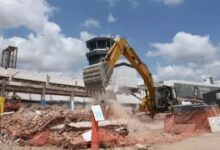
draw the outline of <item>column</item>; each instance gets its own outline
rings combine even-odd
[[[74,91],[72,91],[70,98],[70,102],[71,110],[74,110],[75,109],[74,98]]]
[[[42,90],[41,101],[40,102],[40,106],[43,107],[46,105],[45,97],[46,93],[46,89],[45,86]]]

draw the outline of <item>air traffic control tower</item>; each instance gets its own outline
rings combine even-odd
[[[101,62],[102,58],[104,58],[106,55],[109,48],[113,45],[115,41],[111,38],[105,37],[96,37],[91,39],[87,41],[86,40],[86,45],[89,50],[88,54],[87,52],[86,55],[89,62],[89,65],[91,65]]]

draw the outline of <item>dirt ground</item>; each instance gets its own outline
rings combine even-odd
[[[209,133],[201,136],[193,137],[180,141],[181,142],[163,144],[151,145],[135,145],[134,147],[120,148],[114,148],[110,150],[118,150],[122,149],[127,150],[136,150],[140,149],[145,150],[218,150],[220,146],[220,142],[219,141],[220,137],[220,133]],[[28,146],[22,147],[13,145],[1,144],[0,145],[0,150],[60,150],[60,148],[52,147],[46,147],[48,146],[40,147],[32,147]]]
[[[193,137],[187,139],[179,142],[174,143],[170,143],[166,144],[156,145],[150,148],[149,150],[216,150],[220,149],[220,141],[219,143],[220,137],[220,133],[209,133],[201,136]]]
[[[1,142],[0,146],[0,150],[60,150],[60,148],[53,147],[49,146],[51,147],[48,146],[38,147],[25,146],[24,147],[22,146],[12,145],[6,144],[2,144]]]

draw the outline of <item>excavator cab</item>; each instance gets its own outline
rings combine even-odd
[[[166,86],[158,86],[160,87],[156,87],[155,91],[156,95],[156,108],[160,111],[166,111],[172,108],[169,108],[173,106],[171,105],[177,104],[176,99],[176,97],[174,93],[176,91],[173,91],[172,87]]]

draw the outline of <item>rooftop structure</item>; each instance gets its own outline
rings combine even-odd
[[[207,93],[214,90],[220,89],[220,84],[212,84],[214,83],[212,79],[212,82],[196,82],[180,80],[166,80],[164,81],[163,81],[156,83],[155,84],[156,87],[164,86],[168,86],[173,88],[175,91],[177,97],[184,98],[204,99],[203,95],[206,93]]]
[[[95,64],[101,61],[102,57],[103,59],[107,53],[108,49],[114,44],[114,40],[112,38],[104,37],[96,37],[91,39],[87,41],[86,42],[87,47],[89,50],[88,54],[87,52],[86,55],[89,62],[89,65]]]
[[[17,60],[17,53],[18,49],[17,47],[9,46],[7,48],[2,51],[1,66],[1,67],[8,68],[16,68]]]

